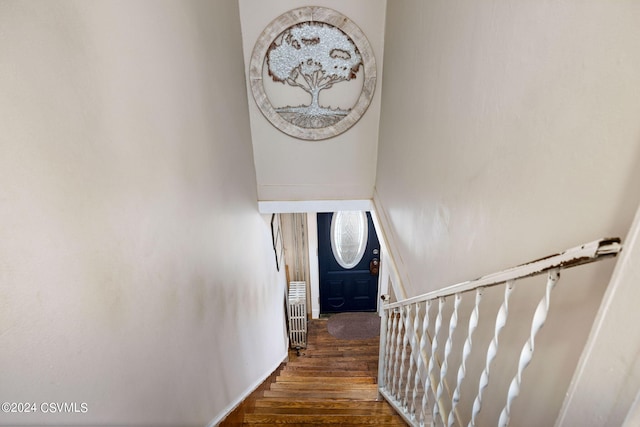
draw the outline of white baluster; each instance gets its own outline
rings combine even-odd
[[[436,393],[436,402],[440,404],[444,391],[444,387],[446,380],[446,376],[448,372],[448,359],[451,352],[454,332],[457,326],[458,318],[458,310],[461,299],[460,293],[456,293],[454,297],[454,309],[450,319],[449,326],[448,336],[445,344],[444,357],[441,367],[440,374],[440,381],[439,381]],[[443,410],[440,414],[443,424],[447,426],[447,413]]]
[[[407,358],[407,351],[409,336],[410,314],[411,316],[412,303],[403,307],[403,328],[404,332],[402,342],[402,348],[400,366],[399,374],[398,391],[397,397],[399,402],[402,407],[406,409],[406,395],[403,394],[405,375],[405,366]]]
[[[418,412],[417,398],[419,390],[419,385],[421,381],[421,373],[423,370],[424,363],[422,357],[422,343],[426,338],[423,330],[421,334],[419,332],[421,316],[421,310],[422,304],[418,303],[416,306],[416,311],[414,319],[414,338],[412,348],[413,357],[415,357],[416,362],[415,373],[413,385],[411,404],[409,410],[412,420],[420,419]],[[429,316],[423,316],[423,319],[427,317]]]
[[[391,324],[390,333],[390,337],[388,340],[389,350],[387,367],[388,371],[387,375],[386,388],[388,392],[392,394],[395,366],[395,347],[396,341],[397,325],[398,319],[396,309],[395,309],[390,312]]]
[[[387,317],[387,328],[385,356],[385,381],[387,380],[388,374],[390,370],[391,362],[390,358],[392,345],[393,343],[392,337],[393,331],[393,326],[394,310],[390,309],[386,309]],[[389,382],[384,382],[387,389]]]
[[[441,327],[442,321],[442,312],[445,301],[445,297],[440,297],[439,302],[438,313],[436,318],[434,335],[432,342],[432,352],[431,357],[429,363],[429,375],[431,375],[433,371],[433,368],[435,365],[437,355],[436,355],[439,344],[438,341],[438,337],[439,331]],[[437,396],[434,403],[432,426],[435,427],[436,423],[439,413],[439,401]]]
[[[426,301],[425,313],[423,323],[423,331],[420,346],[421,351],[420,358],[423,364],[423,369],[428,369],[424,381],[424,386],[422,402],[420,426],[424,426],[427,412],[428,410],[428,392],[431,386],[430,375],[432,368],[432,364],[430,359],[427,359],[428,331],[430,323],[430,316],[431,300]],[[426,361],[429,360],[428,364],[425,366]]]
[[[531,326],[530,337],[523,347],[520,356],[517,372],[510,385],[508,393],[507,402],[501,413],[498,426],[505,427],[509,424],[511,413],[511,409],[513,402],[519,393],[522,381],[522,374],[524,370],[530,363],[533,355],[536,335],[545,323],[549,309],[550,297],[551,290],[554,288],[559,278],[559,269],[556,268],[548,272],[548,278],[544,297],[539,303],[534,314]]]
[[[414,357],[417,353],[417,326],[418,328],[417,319],[417,310],[418,312],[417,304],[411,304],[409,310],[409,315],[407,319],[406,326],[407,334],[410,335],[409,350],[409,367],[406,376],[406,382],[404,395],[403,406],[408,413],[413,404],[409,405],[411,393],[413,391],[412,382],[415,378],[414,374],[415,362]],[[416,313],[412,313],[415,307]],[[411,314],[413,314],[413,318],[411,318]]]
[[[471,352],[473,343],[472,338],[474,332],[478,324],[479,318],[479,306],[482,296],[482,288],[477,288],[476,291],[475,303],[474,308],[470,316],[467,337],[464,344],[461,364],[458,370],[457,381],[456,387],[453,394],[451,410],[448,417],[448,426],[451,427],[454,423],[454,417],[455,411],[460,399],[461,387],[463,381],[466,375],[466,362]]]
[[[378,388],[384,390],[386,387],[387,354],[388,344],[387,340],[388,338],[388,321],[389,311],[386,307],[386,303],[383,302],[383,306],[381,312],[381,327],[380,331],[379,354],[378,377]]]
[[[393,373],[394,375],[392,392],[396,400],[399,400],[399,392],[400,388],[399,385],[400,379],[399,374],[401,366],[401,348],[403,336],[402,329],[403,329],[404,321],[403,317],[404,315],[404,311],[402,308],[399,313],[399,318],[397,324],[397,328],[394,363],[395,368]]]
[[[483,396],[485,390],[488,384],[489,379],[490,367],[497,353],[499,341],[498,343],[499,335],[506,323],[508,315],[508,306],[509,298],[514,288],[515,280],[511,280],[507,282],[506,281],[504,298],[503,302],[498,312],[496,319],[493,337],[488,349],[486,358],[485,367],[481,375],[479,383],[478,393],[473,404],[472,417],[468,425],[470,427],[476,426],[477,417],[481,409]]]

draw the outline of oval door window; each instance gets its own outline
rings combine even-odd
[[[351,269],[359,263],[363,256],[366,248],[368,237],[368,227],[366,213],[362,211],[341,211],[333,214],[331,224],[330,238],[332,251],[335,258],[339,265],[345,269]]]

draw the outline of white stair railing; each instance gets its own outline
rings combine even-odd
[[[561,270],[617,255],[622,247],[618,238],[599,240],[570,249],[560,254],[548,257],[480,278],[383,306],[380,340],[379,392],[411,426],[476,426],[483,403],[484,393],[489,381],[491,366],[499,350],[499,336],[506,324],[509,312],[509,299],[518,281],[524,278],[546,274],[547,278],[545,292],[536,309],[531,322],[530,334],[521,351],[516,374],[510,384],[506,401],[498,422],[499,427],[505,427],[509,424],[512,406],[521,389],[523,372],[532,360],[537,333],[545,323],[549,309],[551,292],[558,282]],[[473,346],[473,336],[479,321],[482,296],[485,288],[499,285],[504,286],[504,297],[495,318],[493,334],[486,353],[475,396],[462,396],[463,385],[467,376],[467,367]],[[459,308],[463,295],[476,293],[474,305],[468,318],[461,319]],[[461,334],[456,332],[459,323],[466,326],[464,343],[457,357],[453,359],[454,342]],[[468,420],[463,420],[458,412],[458,407],[463,398],[471,410]],[[448,312],[448,325],[443,325],[444,312]],[[455,381],[447,382],[452,376],[456,372]],[[450,365],[457,362],[457,368]]]

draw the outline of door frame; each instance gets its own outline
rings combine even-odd
[[[339,312],[375,312],[379,310],[380,292],[380,275],[378,270],[375,275],[371,273],[371,262],[374,258],[381,259],[380,251],[381,247],[371,211],[357,211],[365,214],[365,226],[368,232],[363,252],[355,265],[350,268],[343,267],[337,259],[333,242],[333,228],[334,216],[339,212],[323,212],[316,215],[318,219],[318,260],[320,276],[319,291],[321,315]],[[344,303],[339,307],[335,307],[328,299],[332,293],[338,291],[341,295]],[[342,286],[338,286],[339,292],[336,287],[336,283],[332,286],[328,285],[335,280],[342,282]],[[321,242],[323,251],[323,259],[320,261],[319,252]],[[366,304],[359,300],[362,296],[367,298]],[[375,285],[375,294],[372,290]],[[323,303],[325,312],[322,311]]]
[[[333,212],[343,210],[357,210],[370,212],[380,245],[380,268],[378,280],[377,310],[380,314],[380,296],[389,293],[390,285],[395,286],[398,280],[396,270],[391,257],[389,255],[387,242],[380,226],[380,222],[372,200],[320,200],[316,201],[258,201],[259,212],[263,214],[282,213],[307,213],[307,232],[309,256],[311,313],[313,319],[318,319],[320,314],[319,291],[319,275],[317,225],[317,212]]]

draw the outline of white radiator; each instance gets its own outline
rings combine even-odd
[[[295,281],[289,283],[288,304],[289,336],[291,348],[306,348],[307,344],[307,324],[306,301],[306,282],[302,281]]]

